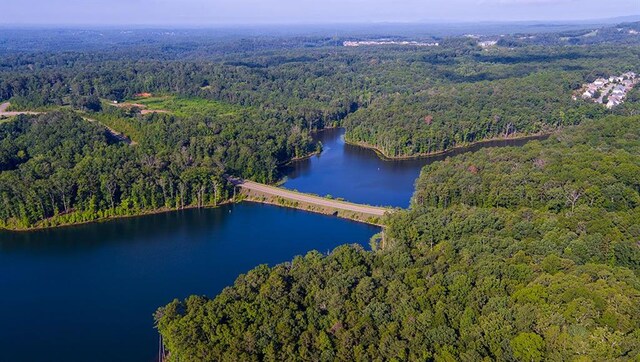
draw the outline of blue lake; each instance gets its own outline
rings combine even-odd
[[[242,203],[213,209],[189,210],[55,229],[22,233],[0,232],[0,348],[2,361],[150,361],[157,360],[158,335],[153,326],[153,311],[175,298],[183,298],[193,294],[213,296],[232,283],[238,275],[264,263],[271,265],[291,260],[295,256],[313,250],[327,252],[344,243],[357,243],[365,245],[378,228],[332,217],[265,205]],[[288,177],[283,187],[324,195],[329,194],[352,201],[375,205],[408,206],[414,183],[422,166],[439,158],[405,161],[382,161],[370,150],[345,145],[341,129],[320,132],[317,136],[324,146],[323,154],[291,164],[285,171]]]
[[[315,249],[324,253],[344,243],[366,244],[377,228],[332,217],[265,205],[243,203],[214,209],[190,210],[28,233],[0,233],[0,348],[3,361],[155,361],[159,335],[153,328],[152,314],[156,308],[173,300],[193,294],[213,296],[232,283],[238,275],[262,263],[274,264],[291,260],[295,256]]]
[[[308,159],[295,162],[286,168],[287,179],[283,187],[324,196],[328,194],[354,202],[380,206],[408,207],[414,190],[415,181],[425,165],[466,152],[473,152],[486,147],[521,146],[529,141],[524,139],[512,139],[484,142],[460,149],[456,149],[448,153],[426,158],[406,160],[383,160],[372,150],[346,144],[344,140],[344,129],[330,129],[319,132],[316,137],[323,145],[323,153]]]

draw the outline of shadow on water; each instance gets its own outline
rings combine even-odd
[[[131,243],[131,239],[152,242],[159,236],[189,230],[199,230],[209,225],[222,223],[226,213],[233,209],[233,205],[225,205],[219,208],[178,210],[142,216],[127,217],[84,224],[23,232],[13,232],[0,230],[0,253],[7,253],[27,250],[30,252],[48,254],[58,252],[66,254],[71,252],[82,253],[95,248],[99,248],[106,243],[111,245]]]

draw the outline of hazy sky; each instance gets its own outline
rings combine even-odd
[[[604,18],[640,14],[640,0],[398,0],[394,1],[388,0],[3,0],[0,9],[0,24],[111,25],[205,25],[229,24],[304,23],[418,22],[423,21],[576,20]]]

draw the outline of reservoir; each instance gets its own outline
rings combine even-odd
[[[188,210],[54,229],[20,233],[0,232],[0,350],[4,361],[157,361],[158,335],[153,326],[152,312],[176,298],[184,298],[193,294],[212,297],[234,282],[238,275],[264,263],[271,265],[292,260],[294,256],[316,250],[325,254],[341,244],[356,243],[368,247],[368,240],[379,228],[332,217],[266,205],[243,203],[212,209]],[[422,165],[444,157],[402,161],[382,161],[373,151],[344,144],[344,130],[334,129],[316,134],[325,148],[321,155],[295,162],[283,171],[287,176],[284,187],[301,191],[344,198],[350,201],[374,205],[407,207]]]
[[[465,148],[461,148],[436,156],[406,160],[383,160],[372,150],[344,143],[344,128],[322,130],[316,134],[317,140],[323,143],[323,154],[306,159],[294,162],[285,169],[287,177],[283,187],[322,196],[329,194],[353,202],[378,206],[408,207],[414,190],[414,184],[422,168],[426,165],[461,153],[472,152],[488,147],[521,146],[527,143],[528,139],[512,139],[489,141],[475,144]]]
[[[184,298],[192,294],[214,296],[226,286],[231,285],[238,275],[264,263],[272,265],[290,260],[295,256],[315,250],[325,253],[344,243],[359,243],[365,245],[378,228],[337,218],[266,205],[242,203],[213,209],[195,209],[77,226],[24,233],[0,233],[0,346],[2,361],[157,361],[158,333],[153,327],[153,311],[175,298]]]

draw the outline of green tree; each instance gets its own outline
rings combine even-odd
[[[519,334],[510,341],[510,344],[514,355],[519,361],[528,362],[536,362],[544,360],[544,341],[542,337],[534,333],[524,332]]]

